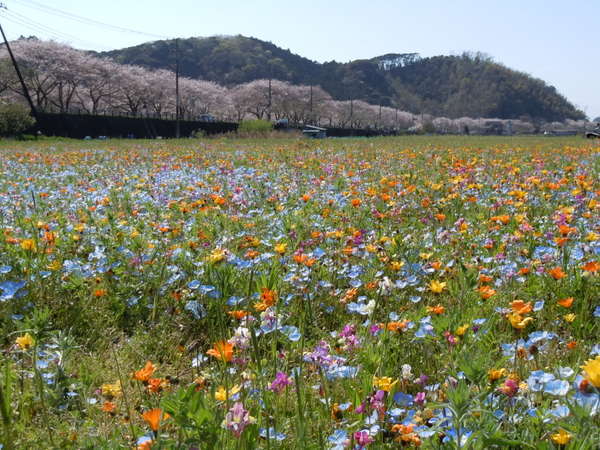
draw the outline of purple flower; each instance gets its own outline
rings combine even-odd
[[[268,389],[278,394],[282,392],[287,386],[291,384],[291,379],[283,372],[277,372],[274,381],[270,384]]]
[[[414,398],[414,402],[419,405],[423,405],[425,402],[426,393],[424,392],[418,392],[415,396]]]
[[[249,415],[249,411],[245,409],[241,402],[236,402],[230,409],[226,415],[223,423],[223,427],[231,431],[238,438],[240,437],[246,427],[251,424],[255,423],[255,419]]]
[[[422,374],[415,380],[415,384],[422,385],[424,385],[428,382],[429,378],[427,375]]]

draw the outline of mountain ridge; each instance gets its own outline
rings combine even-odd
[[[542,121],[560,121],[585,118],[585,114],[579,110],[553,87],[542,80],[509,68],[480,53],[455,56],[437,56],[422,58],[416,53],[390,53],[367,59],[359,59],[344,63],[334,61],[319,63],[263,40],[237,35],[179,39],[180,72],[183,76],[208,80],[227,86],[245,83],[258,79],[271,78],[298,84],[319,85],[337,100],[356,99],[409,111],[453,118],[465,116]],[[96,54],[110,58],[120,63],[132,64],[153,69],[171,69],[175,68],[176,40],[162,40]]]

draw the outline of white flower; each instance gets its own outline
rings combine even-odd
[[[403,364],[401,370],[402,368],[402,378],[406,380],[410,379],[412,376],[412,369],[410,365],[408,364]]]

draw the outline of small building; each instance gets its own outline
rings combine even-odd
[[[302,132],[305,137],[318,138],[323,138],[327,137],[327,129],[319,127],[312,125],[307,125],[303,128]]]

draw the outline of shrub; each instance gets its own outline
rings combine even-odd
[[[0,136],[17,136],[32,127],[35,123],[35,119],[29,114],[29,110],[24,106],[17,104],[7,104],[5,105],[0,105]]]
[[[273,129],[273,125],[270,121],[264,120],[245,120],[240,123],[238,130],[239,133],[252,135],[257,134],[267,134]]]

